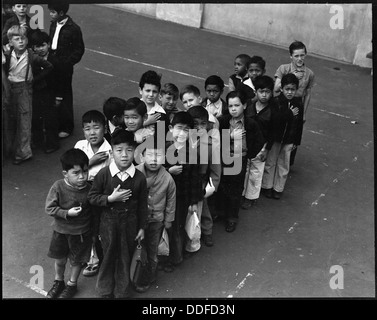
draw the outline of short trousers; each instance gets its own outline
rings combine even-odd
[[[48,257],[55,259],[59,259],[68,258],[71,264],[73,265],[81,263],[85,263],[89,260],[91,251],[92,243],[92,232],[88,231],[81,235],[77,235],[63,234],[58,232],[54,230],[53,232],[51,241],[48,253]]]

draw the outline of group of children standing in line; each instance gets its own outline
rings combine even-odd
[[[56,219],[48,256],[55,259],[55,283],[48,293],[48,297],[72,298],[77,290],[77,281],[83,262],[88,264],[83,275],[97,275],[96,290],[101,298],[125,298],[131,296],[130,265],[137,241],[144,241],[147,250],[148,266],[143,281],[133,286],[137,292],[145,292],[156,280],[157,270],[171,271],[199,249],[193,249],[185,230],[186,216],[196,214],[201,222],[201,240],[207,246],[213,246],[212,229],[214,220],[224,217],[226,232],[233,232],[237,227],[240,207],[247,209],[254,205],[261,192],[268,198],[280,199],[288,176],[291,152],[301,143],[305,109],[313,82],[313,72],[303,64],[307,49],[302,42],[293,42],[290,47],[292,62],[289,67],[280,66],[274,79],[265,75],[265,61],[257,56],[238,55],[235,60],[235,73],[229,79],[230,90],[224,101],[221,97],[225,86],[223,80],[215,74],[207,78],[204,86],[207,97],[202,100],[199,88],[191,84],[179,90],[172,82],[161,86],[161,76],[152,70],[145,72],[139,82],[140,97],[133,97],[127,100],[117,97],[110,97],[105,101],[102,112],[92,109],[81,116],[85,140],[80,140],[61,157],[64,179],[55,182],[47,195],[46,212]],[[169,257],[158,257],[158,246],[164,229],[169,232]],[[88,263],[93,243],[100,254],[95,264]],[[69,281],[65,285],[64,272],[68,257],[72,266]],[[176,107],[179,99],[183,102],[180,110]],[[203,154],[206,159],[199,160]]]
[[[223,217],[226,232],[234,232],[239,219],[239,210],[251,208],[262,193],[269,198],[280,199],[298,146],[301,142],[302,131],[314,81],[314,74],[304,63],[307,51],[303,43],[296,41],[289,46],[291,63],[280,66],[273,78],[265,75],[265,60],[258,56],[238,55],[234,62],[235,72],[229,78],[229,92],[223,100],[225,82],[217,75],[208,76],[204,84],[206,98],[202,99],[199,88],[191,84],[179,90],[173,83],[161,84],[161,76],[154,71],[144,72],[139,83],[139,95],[128,99],[110,97],[104,102],[102,111],[91,110],[82,115],[82,127],[85,139],[79,141],[60,157],[64,178],[55,182],[49,190],[46,201],[46,212],[55,219],[48,255],[55,260],[55,282],[46,297],[52,298],[71,298],[77,293],[77,280],[85,263],[84,275],[97,275],[96,290],[101,298],[125,298],[131,296],[130,265],[137,241],[143,241],[147,247],[148,263],[143,282],[135,285],[136,292],[145,292],[155,282],[158,268],[168,273],[199,249],[192,246],[185,230],[187,215],[197,215],[200,222],[202,242],[207,246],[213,246],[212,230],[214,220]],[[40,31],[33,32],[30,46],[34,51],[28,50],[27,29],[15,24],[6,33],[13,50],[2,63],[11,85],[11,96],[17,106],[17,148],[13,164],[19,164],[31,158],[31,105],[34,113],[38,110],[38,121],[33,122],[33,139],[37,142],[44,138],[46,153],[58,150],[58,139],[68,137],[74,128],[72,123],[56,132],[57,106],[61,101],[62,91],[68,105],[72,105],[71,83],[74,64],[80,60],[84,51],[81,32],[66,14],[69,7],[50,7],[51,17],[56,17],[53,31],[48,35]],[[70,29],[64,33],[64,40],[75,34],[75,51],[63,45],[60,58],[56,27],[62,32],[64,25]],[[169,233],[169,257],[158,257],[158,246],[164,229]],[[48,78],[53,69],[64,75],[63,88],[56,77]],[[68,259],[71,266],[69,280],[65,284],[64,275]],[[179,110],[176,104],[180,98],[182,105]],[[49,138],[49,123],[53,132]],[[94,250],[98,256],[92,260]]]

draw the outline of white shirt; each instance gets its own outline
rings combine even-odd
[[[52,50],[56,50],[57,49],[57,45],[60,31],[63,26],[64,26],[68,19],[68,17],[64,19],[58,22],[57,21],[56,28],[52,42],[51,47]]]
[[[249,77],[248,79],[243,82],[243,83],[253,89],[254,93],[256,91],[252,81]]]
[[[27,81],[31,82],[33,78],[32,71],[28,62],[29,58],[27,49],[17,60],[17,56],[14,50],[13,50],[11,54],[9,71],[8,80],[12,82],[21,82],[25,81],[26,73],[28,67],[29,65],[29,70],[28,77]]]
[[[104,141],[97,152],[95,153],[94,153],[89,141],[85,140],[81,140],[76,143],[74,147],[75,148],[82,150],[88,157],[90,159],[97,153],[101,152],[105,152],[108,153],[108,158],[104,161],[89,168],[89,172],[88,179],[89,181],[93,181],[96,174],[104,167],[110,165],[113,161],[112,162],[113,159],[111,150],[111,145],[104,138]]]
[[[148,114],[154,114],[155,112],[159,112],[165,114],[166,114],[166,112],[156,101],[155,104],[147,113]],[[143,101],[142,98],[141,100]],[[147,108],[148,110],[148,107]]]
[[[208,99],[207,100],[206,110],[207,110],[209,114],[211,114],[216,117],[218,117],[222,115],[222,102],[220,98],[217,102],[213,103]]]
[[[108,121],[108,125],[111,135],[117,127],[112,124],[111,121]]]
[[[216,117],[210,113],[209,114],[209,122],[213,123],[213,128],[219,129],[219,123]]]
[[[119,170],[119,169],[115,163],[116,162],[112,162],[109,167],[110,172],[112,177],[113,177],[116,175],[117,175],[119,179],[123,182],[129,177],[133,178],[134,175],[136,170],[134,164],[131,164],[129,168],[128,168],[124,171],[123,172]]]

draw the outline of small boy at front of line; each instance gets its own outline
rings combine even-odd
[[[99,110],[89,110],[82,117],[82,126],[85,139],[77,142],[74,147],[85,152],[89,159],[89,169],[88,182],[92,184],[95,176],[99,171],[101,169],[109,165],[112,161],[111,146],[105,138],[104,140],[104,135],[106,124],[105,116]],[[98,238],[96,238],[94,243],[96,250],[96,255],[92,249],[91,258],[88,262],[86,267],[83,271],[83,276],[92,276],[97,274],[102,258],[102,250],[100,242]],[[94,226],[96,230],[99,225],[100,214],[97,208],[93,208]]]
[[[230,115],[225,115],[219,118],[220,128],[220,132],[223,136],[222,143],[223,152],[227,148],[224,144],[224,134],[227,131],[230,137],[230,150],[226,150],[233,159],[233,163],[230,164],[223,161],[222,165],[223,171],[219,188],[219,193],[217,198],[222,200],[222,207],[224,211],[226,220],[225,230],[228,232],[234,232],[239,219],[239,210],[241,202],[247,163],[248,159],[254,158],[262,148],[264,141],[260,128],[254,119],[246,117],[244,113],[247,103],[247,97],[243,91],[236,90],[229,93],[226,98]],[[231,167],[236,172],[228,172]]]
[[[165,150],[164,145],[160,147],[157,140],[157,135],[147,138],[146,147],[142,152],[142,163],[135,167],[144,174],[146,178],[148,191],[148,225],[145,231],[146,244],[148,259],[148,265],[145,283],[135,289],[139,292],[144,292],[148,290],[151,284],[155,283],[157,276],[158,254],[158,246],[162,235],[163,229],[169,230],[175,218],[176,202],[176,186],[172,177],[162,165],[165,160]]]
[[[165,110],[169,124],[173,118],[175,113],[179,111],[177,107],[176,107],[178,99],[179,99],[179,89],[172,83],[168,83],[164,84],[160,91],[159,98],[162,108]]]
[[[209,113],[217,118],[224,114],[227,114],[228,112],[227,104],[221,97],[225,87],[224,82],[219,76],[215,75],[210,75],[205,81],[205,85],[204,85],[207,97],[203,100],[202,104],[206,109]]]
[[[12,50],[6,56],[6,60],[4,66],[5,72],[9,82],[10,92],[9,103],[6,104],[7,114],[9,118],[7,122],[9,125],[9,136],[13,143],[14,154],[13,164],[18,165],[32,158],[31,141],[32,105],[32,83],[40,81],[46,78],[53,69],[53,65],[48,61],[38,55],[33,53],[31,49],[27,49],[28,39],[26,36],[26,29],[17,25],[10,27],[7,33]]]
[[[262,182],[262,191],[267,198],[280,199],[285,186],[290,168],[290,156],[293,149],[300,144],[303,127],[303,107],[301,98],[294,97],[299,85],[299,81],[294,74],[289,73],[283,76],[281,83],[281,94],[275,98],[274,104],[271,115],[271,132],[269,140],[266,146],[268,152]]]
[[[235,58],[234,63],[234,69],[235,73],[230,76],[229,79],[229,86],[228,88],[229,92],[239,89],[240,84],[241,84],[248,79],[248,75],[247,68],[250,62],[250,56],[246,54],[240,54]]]
[[[136,144],[133,133],[127,131],[119,130],[114,133],[111,140],[112,151],[114,161],[108,166],[101,169],[95,177],[92,187],[88,195],[89,202],[93,205],[100,207],[101,213],[99,233],[103,250],[103,258],[97,278],[96,289],[101,298],[127,298],[131,296],[130,273],[131,260],[138,240],[143,240],[148,216],[148,192],[146,178],[133,164],[134,155]]]
[[[254,119],[258,124],[262,132],[265,143],[255,158],[248,159],[243,193],[244,199],[242,206],[243,209],[248,209],[255,204],[260,195],[261,186],[267,153],[266,145],[271,131],[271,116],[273,100],[273,94],[274,80],[270,77],[262,75],[264,76],[259,76],[254,79],[257,101],[248,106],[246,116]]]
[[[197,214],[198,210],[198,202],[203,199],[203,192],[201,180],[199,172],[199,164],[197,164],[197,158],[193,161],[190,159],[189,130],[193,128],[193,120],[189,113],[182,111],[176,113],[169,127],[172,137],[172,141],[167,141],[166,146],[166,156],[165,167],[172,176],[176,185],[176,208],[175,219],[172,225],[171,237],[169,237],[170,253],[168,261],[165,265],[164,270],[168,272],[174,271],[174,267],[182,263],[184,257],[191,255],[185,249],[188,238],[185,229],[186,218],[188,214]]]
[[[103,112],[106,118],[107,124],[104,136],[106,140],[110,143],[112,134],[118,129],[123,130],[125,129],[124,116],[124,110],[126,105],[126,101],[124,99],[116,97],[110,97],[104,102],[103,107]]]
[[[60,160],[62,165],[64,178],[55,182],[50,189],[46,199],[45,211],[49,215],[54,218],[53,229],[53,233],[48,253],[48,257],[55,259],[55,280],[53,285],[47,294],[47,298],[71,298],[77,293],[77,283],[81,269],[81,265],[89,260],[92,241],[92,225],[93,221],[91,207],[88,201],[88,193],[90,189],[90,185],[87,181],[88,175],[88,167],[89,159],[83,151],[76,149],[69,149],[61,156]],[[65,284],[64,279],[64,275],[68,259],[71,266],[69,281]]]
[[[305,124],[308,109],[311,97],[311,91],[314,85],[315,79],[313,71],[307,67],[305,63],[305,59],[307,54],[307,50],[305,44],[299,41],[294,41],[289,47],[289,51],[291,60],[291,64],[284,64],[280,66],[277,70],[275,74],[275,84],[274,91],[275,95],[280,94],[281,90],[281,80],[284,75],[289,73],[293,73],[297,77],[299,81],[299,85],[295,95],[296,97],[300,97],[302,99],[303,107],[303,121]],[[297,150],[297,148],[292,151],[290,159],[290,165],[293,165]]]

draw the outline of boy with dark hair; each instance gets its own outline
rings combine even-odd
[[[114,160],[109,166],[101,169],[95,177],[92,187],[88,195],[89,202],[93,205],[101,207],[101,213],[99,233],[103,250],[103,260],[101,264],[97,280],[96,289],[102,298],[125,298],[130,296],[130,264],[136,246],[134,241],[143,240],[148,214],[147,204],[148,200],[148,193],[146,179],[142,173],[134,168],[133,162],[136,145],[133,133],[126,131],[120,130],[115,132],[111,140],[112,151]]]
[[[305,64],[305,59],[307,54],[307,50],[305,44],[299,41],[295,41],[289,45],[289,51],[291,60],[291,64],[284,64],[280,66],[277,70],[275,74],[275,84],[274,91],[276,95],[280,94],[281,85],[281,81],[283,76],[289,73],[293,73],[297,77],[299,81],[299,85],[296,92],[295,96],[301,98],[303,105],[303,122],[305,123],[306,119],[306,115],[310,101],[311,97],[311,90],[314,85],[315,76],[312,70],[308,68]],[[295,147],[291,154],[290,161],[290,165],[293,165],[297,150]]]
[[[126,102],[124,99],[116,97],[110,97],[104,102],[103,107],[103,112],[106,118],[107,122],[106,130],[104,136],[106,140],[110,143],[111,141],[111,137],[115,130],[121,129],[125,129],[124,116],[124,110],[126,106]]]
[[[47,298],[71,298],[77,293],[77,282],[81,269],[81,264],[87,262],[89,258],[92,240],[92,214],[91,207],[88,202],[88,193],[90,189],[90,185],[87,181],[88,175],[88,158],[83,151],[76,149],[70,149],[61,156],[60,160],[62,165],[64,178],[55,182],[50,189],[46,199],[45,212],[54,218],[53,233],[48,254],[49,257],[55,259],[55,279],[54,284],[47,294]],[[70,278],[66,286],[64,280],[64,274],[68,258],[71,266]]]
[[[175,219],[172,225],[172,232],[169,238],[170,248],[169,262],[165,266],[165,271],[170,272],[174,270],[174,266],[179,265],[183,260],[183,253],[188,238],[185,229],[186,218],[188,214],[197,214],[198,210],[198,203],[203,197],[203,193],[196,155],[194,157],[190,154],[189,137],[189,130],[193,128],[193,119],[187,112],[181,111],[176,113],[169,127],[172,136],[172,140],[167,142],[166,147],[166,159],[165,166],[174,179],[176,186],[176,210]]]
[[[161,88],[161,76],[154,71],[153,70],[149,70],[142,75],[139,84],[139,92],[141,96],[141,100],[146,104],[148,118],[144,122],[143,126],[146,128],[155,132],[156,130],[156,123],[159,121],[167,121],[166,111],[156,101]]]
[[[261,149],[264,142],[262,134],[258,125],[255,120],[244,116],[244,110],[246,109],[247,97],[242,91],[235,91],[229,92],[226,98],[230,115],[225,115],[219,118],[220,128],[220,133],[223,135],[227,129],[230,137],[230,155],[233,159],[233,164],[222,163],[223,172],[219,189],[221,195],[217,198],[223,200],[223,209],[225,213],[226,221],[226,226],[225,228],[227,232],[233,232],[236,228],[238,220],[238,215],[242,197],[243,186],[246,172],[247,160],[255,157]],[[229,171],[230,166],[239,172],[226,173],[225,170]],[[226,148],[222,139],[222,149]]]
[[[59,149],[58,124],[58,115],[57,110],[55,107],[55,98],[57,90],[57,76],[54,68],[48,76],[40,81],[33,81],[33,97],[32,134],[33,144],[37,146],[42,143],[44,148],[45,153],[51,153]],[[32,48],[35,53],[52,64],[54,64],[53,59],[49,53],[50,41],[48,34],[38,29],[33,32],[30,38]],[[36,71],[36,75],[44,70],[40,69]]]
[[[145,175],[147,183],[148,193],[148,225],[145,232],[148,261],[148,271],[146,276],[145,283],[135,289],[139,292],[144,292],[149,289],[150,285],[156,281],[156,276],[158,261],[158,246],[162,235],[163,229],[169,230],[175,217],[176,203],[176,188],[175,183],[172,177],[162,165],[165,160],[165,150],[163,145],[160,149],[156,134],[152,137],[147,138],[146,147],[142,153],[142,163],[135,167]]]
[[[172,83],[166,83],[161,89],[160,91],[159,98],[162,107],[165,111],[167,116],[168,122],[172,122],[171,121],[174,116],[174,114],[178,112],[178,108],[176,106],[177,102],[179,98],[179,91],[177,87]]]
[[[266,63],[264,59],[262,57],[258,56],[252,56],[250,60],[248,67],[248,76],[249,78],[243,82],[244,84],[252,89],[252,92],[249,92],[249,94],[248,98],[251,99],[251,102],[254,103],[258,100],[256,96],[256,90],[254,84],[256,77],[264,75],[266,70],[265,69]]]
[[[74,127],[73,98],[72,87],[72,80],[74,69],[74,65],[80,61],[85,51],[81,29],[72,19],[67,13],[69,9],[69,4],[56,1],[47,3],[52,23],[50,27],[51,48],[50,53],[55,57],[56,61],[54,65],[59,76],[59,80],[61,88],[61,96],[56,98],[56,102],[59,108],[59,138],[67,138],[72,132]]]
[[[245,178],[244,189],[242,194],[245,198],[241,208],[248,209],[254,204],[255,204],[260,195],[261,185],[267,153],[266,145],[271,131],[271,110],[273,102],[273,96],[274,80],[270,77],[262,75],[263,76],[258,76],[254,79],[257,101],[248,106],[246,110],[246,116],[254,119],[258,124],[261,130],[265,142],[262,148],[258,153],[255,158],[248,159]]]
[[[262,190],[268,198],[280,199],[282,192],[283,192],[290,168],[290,156],[291,152],[296,146],[300,144],[303,127],[303,107],[301,98],[294,96],[299,86],[299,81],[294,74],[289,73],[283,76],[281,83],[281,94],[275,98],[275,104],[272,109],[271,120],[271,132],[270,137],[266,146],[268,153],[262,181]]]
[[[192,148],[196,148],[199,155],[200,175],[202,182],[202,186],[204,197],[203,202],[198,204],[198,216],[201,221],[201,236],[203,241],[206,246],[213,246],[212,230],[213,226],[213,221],[209,207],[208,202],[213,193],[217,191],[220,182],[221,172],[220,147],[220,137],[217,129],[210,129],[209,122],[209,115],[207,110],[200,106],[195,106],[190,108],[187,112],[192,116],[194,124],[194,134],[190,136],[190,144]]]
[[[205,81],[204,87],[206,92],[207,97],[203,100],[202,104],[206,109],[209,113],[217,118],[224,114],[228,114],[228,110],[226,102],[221,98],[224,88],[225,87],[224,82],[218,75],[213,75],[208,77]]]
[[[234,63],[234,69],[235,73],[230,76],[229,79],[229,92],[234,91],[238,89],[240,84],[244,82],[244,81],[248,79],[247,67],[250,63],[250,56],[246,54],[240,54],[235,58]]]
[[[46,78],[53,68],[52,64],[38,55],[33,53],[31,49],[27,49],[28,40],[26,36],[26,29],[17,25],[13,25],[8,31],[7,35],[12,49],[6,57],[4,68],[9,81],[11,103],[6,105],[9,125],[9,135],[10,139],[14,139],[13,147],[15,151],[14,156],[13,164],[18,165],[32,158],[31,141],[32,105],[32,81],[36,82],[41,81]]]

